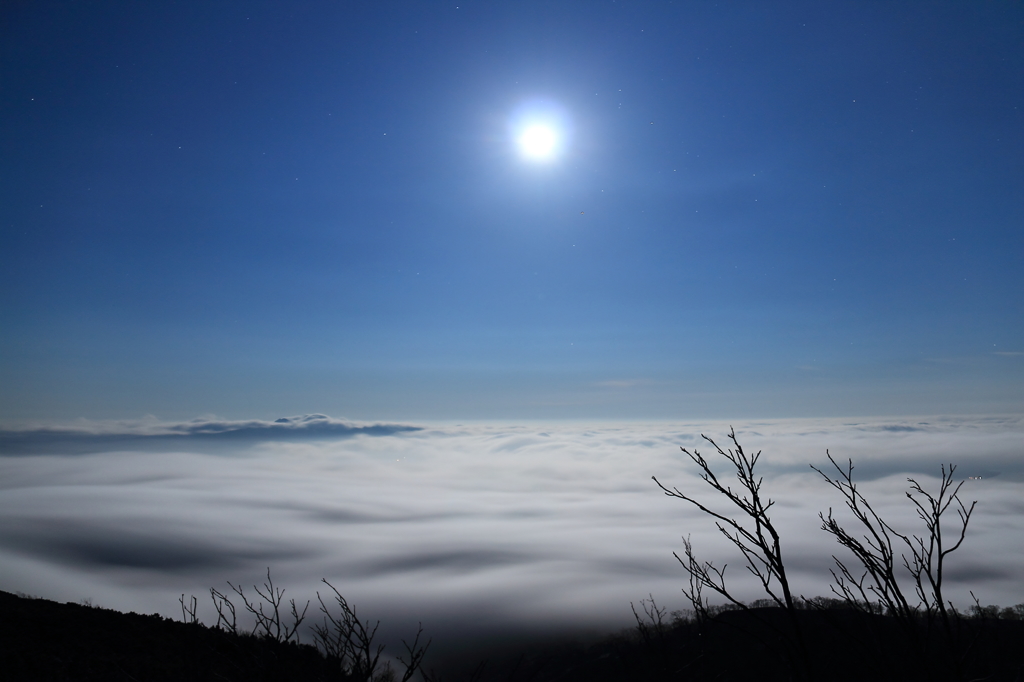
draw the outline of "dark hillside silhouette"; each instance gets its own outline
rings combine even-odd
[[[0,678],[15,681],[269,681],[279,680],[348,681],[356,679],[341,673],[340,660],[326,658],[311,645],[297,645],[173,620],[154,615],[124,614],[105,609],[21,597],[0,591]],[[639,613],[638,626],[590,645],[538,642],[505,658],[485,660],[469,649],[462,664],[439,671],[425,665],[426,682],[548,682],[745,681],[772,682],[793,679],[787,664],[773,649],[781,644],[779,629],[789,623],[789,614],[776,607],[755,607],[748,611],[712,608],[707,620],[664,618],[664,610],[652,604],[653,610]],[[798,609],[817,680],[851,681],[934,680],[907,655],[904,632],[895,618],[844,608],[838,601],[818,600],[823,608]],[[1024,679],[1024,608],[1024,604],[1013,609],[977,608],[960,623],[974,644],[964,662],[965,679],[1013,682]]]
[[[318,681],[339,680],[337,662],[326,659],[313,646],[279,642],[250,635],[237,635],[196,623],[183,623],[156,615],[125,614],[102,608],[21,597],[0,591],[0,679],[30,681],[149,681],[156,682],[238,680],[257,681]]]

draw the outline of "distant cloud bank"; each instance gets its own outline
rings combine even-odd
[[[331,439],[351,437],[357,435],[381,436],[420,430],[417,426],[389,424],[355,424],[318,414],[277,419],[273,421],[255,420],[235,421],[211,419],[199,419],[187,422],[168,423],[151,420],[128,422],[88,422],[67,426],[0,430],[0,456],[40,454],[80,454],[154,448],[187,448],[190,441],[233,443],[264,441],[285,441],[309,439]]]

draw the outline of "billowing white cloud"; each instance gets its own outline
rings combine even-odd
[[[74,455],[43,455],[46,439],[22,429],[19,442],[34,442],[33,455],[0,457],[0,588],[64,600],[87,598],[113,608],[175,615],[180,593],[203,595],[209,586],[260,582],[267,565],[292,597],[312,598],[320,578],[328,578],[365,613],[398,627],[421,620],[429,630],[550,623],[614,626],[629,622],[629,602],[651,594],[674,609],[686,607],[679,590],[685,577],[671,554],[689,534],[700,557],[730,564],[727,574],[743,598],[761,597],[708,517],[659,491],[650,476],[716,504],[679,446],[711,452],[701,432],[725,443],[728,423],[473,424],[393,425],[371,430],[315,415],[278,428],[274,422],[199,422],[74,429],[89,447],[74,448],[66,429],[57,451]],[[818,527],[817,513],[832,506],[841,517],[841,500],[807,465],[827,466],[826,447],[840,462],[852,457],[863,490],[882,515],[911,532],[918,528],[904,493],[907,475],[932,486],[941,463],[956,463],[961,477],[984,476],[964,484],[963,497],[980,500],[964,549],[950,560],[949,597],[967,606],[970,588],[986,603],[1021,603],[1024,517],[1024,423],[1017,417],[895,420],[781,420],[734,423],[743,446],[764,451],[760,462],[796,590],[808,596],[828,593],[830,555],[841,550]],[[248,434],[229,443],[204,437],[227,429]],[[96,432],[117,445],[97,452]],[[212,608],[201,601],[200,614],[211,623]],[[130,450],[118,434],[136,437]]]

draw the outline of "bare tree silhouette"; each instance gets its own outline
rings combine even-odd
[[[760,581],[762,588],[774,604],[785,610],[789,617],[790,632],[784,633],[791,663],[797,676],[803,678],[808,676],[808,656],[797,612],[798,604],[792,592],[783,557],[780,536],[768,513],[775,501],[763,497],[761,491],[763,479],[754,472],[761,452],[751,455],[744,451],[731,427],[728,437],[734,447],[725,450],[707,435],[701,435],[717,452],[731,464],[741,487],[737,490],[719,480],[708,460],[695,449],[679,448],[700,468],[700,478],[741,512],[743,520],[715,511],[677,488],[664,486],[656,477],[651,477],[666,495],[689,502],[714,519],[717,528],[744,556],[747,570]],[[683,590],[700,622],[708,617],[708,603],[702,592],[705,588],[721,596],[740,609],[750,611],[749,607],[733,595],[726,585],[725,576],[726,564],[719,568],[707,561],[698,561],[688,536],[684,541],[685,560],[675,553],[675,557],[687,572],[689,579],[689,588]]]
[[[300,643],[298,631],[308,609],[309,601],[305,605],[303,611],[299,613],[294,599],[290,600],[291,621],[290,625],[281,610],[285,590],[274,586],[268,566],[266,580],[262,589],[257,586],[252,587],[262,600],[251,600],[246,596],[243,588],[228,581],[230,589],[241,598],[246,610],[256,619],[251,635],[283,643],[292,641]],[[243,634],[238,627],[236,607],[229,597],[215,588],[210,588],[211,599],[218,617],[215,627],[236,635]],[[182,608],[183,618],[186,622],[199,623],[196,614],[196,598],[191,596],[191,604],[187,606],[183,594],[179,600]]]
[[[348,679],[364,682],[390,682],[396,677],[387,660],[382,664],[380,658],[385,648],[385,644],[375,644],[375,638],[380,622],[370,623],[359,618],[355,609],[331,583],[323,578],[322,582],[332,590],[340,613],[336,616],[332,614],[318,591],[317,595],[324,618],[323,623],[313,626],[316,643],[321,650],[340,661],[342,674]],[[420,668],[431,641],[421,646],[419,642],[423,631],[421,624],[412,644],[402,641],[407,653],[398,657],[405,669],[402,674],[402,682],[408,682]]]
[[[960,678],[961,657],[949,653],[962,647],[959,613],[942,593],[945,559],[962,545],[976,501],[967,506],[958,496],[964,481],[953,484],[955,465],[941,466],[939,489],[936,495],[929,493],[914,478],[907,478],[911,488],[904,494],[913,504],[926,530],[925,536],[902,534],[878,515],[854,484],[852,459],[843,468],[826,452],[837,474],[832,477],[812,465],[813,469],[843,496],[845,504],[863,529],[860,537],[848,531],[835,519],[831,507],[827,515],[819,513],[823,529],[851,552],[864,569],[859,577],[841,560],[833,555],[838,571],[832,570],[834,581],[832,591],[854,609],[891,616],[900,624],[922,664],[934,667],[938,661],[943,674],[951,673],[956,680]],[[897,553],[893,546],[894,539],[901,541],[909,554],[900,552],[899,561],[912,578],[917,599],[908,598],[897,577]],[[954,532],[955,541],[950,545],[945,542],[942,517],[953,506],[958,517]],[[934,629],[941,627],[943,638],[938,651],[934,651]]]
[[[297,610],[295,599],[290,600],[292,621],[290,625],[282,619],[281,606],[285,590],[274,586],[268,566],[267,573],[267,578],[262,590],[257,586],[253,588],[262,599],[260,602],[250,601],[246,596],[242,587],[228,583],[234,592],[238,594],[246,608],[255,619],[254,635],[271,639],[280,642],[286,642],[294,639],[299,642],[298,628],[304,620],[309,604],[308,600],[301,614]]]

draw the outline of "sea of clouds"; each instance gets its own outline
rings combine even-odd
[[[700,479],[681,446],[714,456],[702,433],[726,445],[729,422],[355,424],[318,415],[272,421],[85,422],[63,427],[29,427],[0,431],[0,588],[63,601],[89,600],[106,607],[180,617],[179,595],[197,595],[201,620],[215,622],[208,588],[261,584],[269,566],[276,583],[304,603],[328,579],[363,613],[405,633],[419,621],[432,634],[532,626],[612,629],[630,624],[630,603],[651,595],[671,609],[685,608],[683,571],[673,556],[688,534],[700,558],[728,564],[727,578],[744,600],[763,596],[709,518],[683,501],[664,496],[651,477],[731,513]],[[863,492],[885,519],[907,532],[923,532],[905,493],[908,475],[934,490],[941,464],[957,463],[957,478],[983,477],[966,481],[960,496],[979,501],[963,548],[949,559],[947,596],[961,607],[969,606],[971,589],[985,604],[1024,603],[1024,417],[935,417],[910,419],[807,419],[733,422],[738,440],[748,451],[763,451],[759,463],[795,591],[806,596],[829,594],[831,555],[843,550],[819,528],[818,512],[833,508],[841,519],[842,500],[809,466],[829,467],[826,449],[839,461],[853,460]]]

